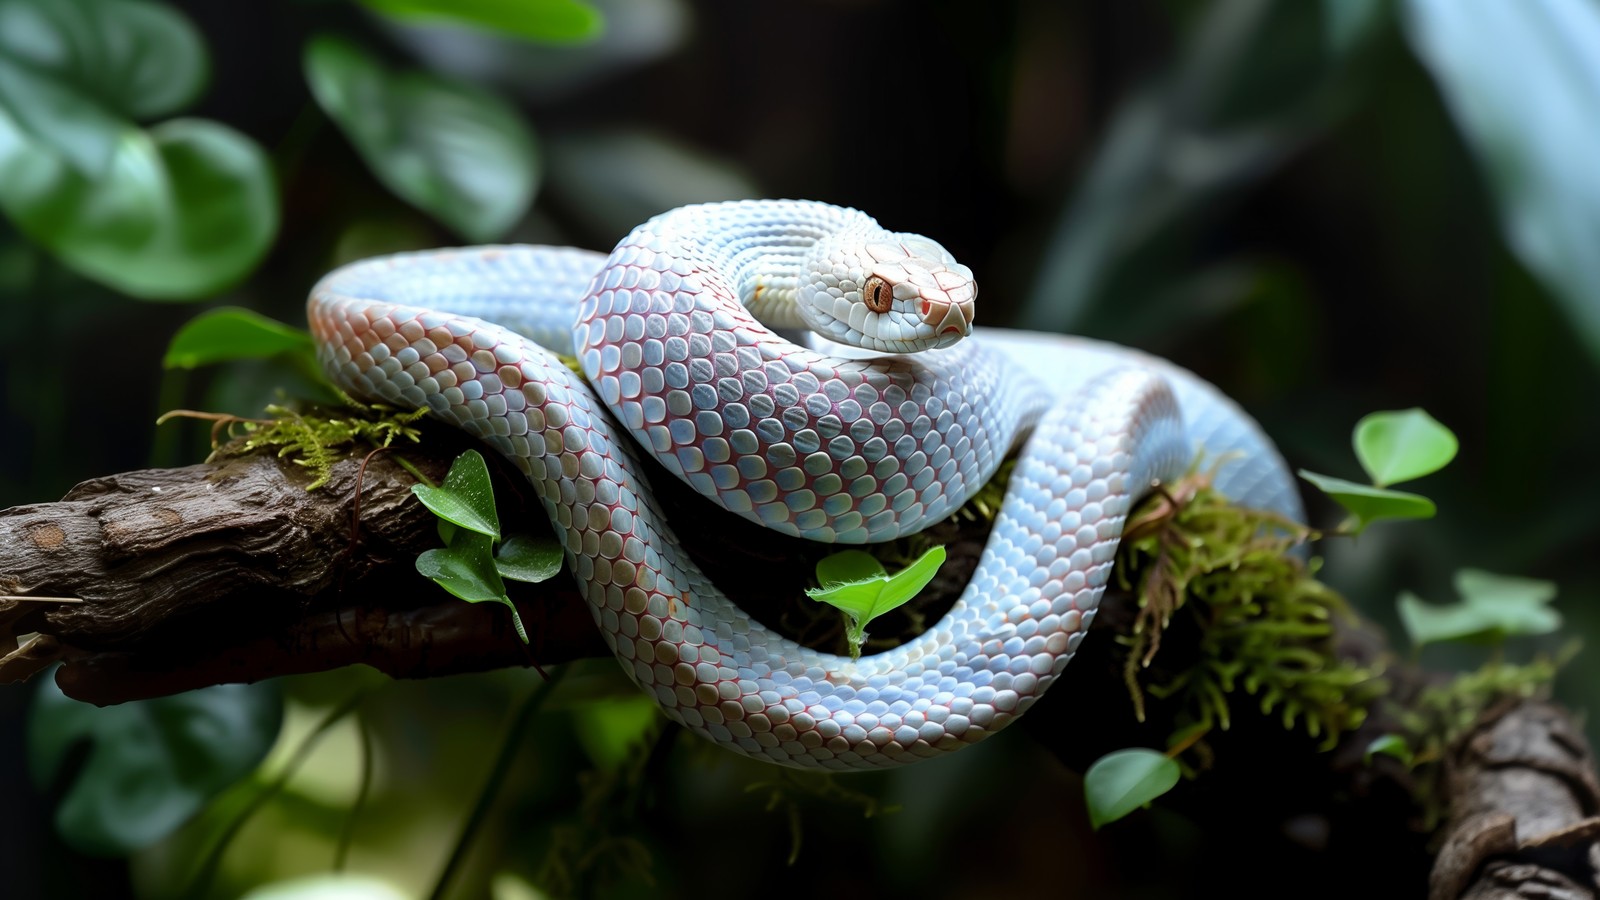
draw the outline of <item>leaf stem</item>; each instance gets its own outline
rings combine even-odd
[[[356,691],[342,703],[329,712],[300,743],[278,777],[260,790],[234,817],[222,830],[220,836],[207,853],[190,887],[182,896],[197,898],[205,895],[226,851],[246,822],[272,798],[282,791],[310,756],[312,751],[331,727],[355,709],[368,693],[367,688]]]
[[[356,822],[359,814],[364,808],[369,797],[373,773],[373,754],[371,730],[364,719],[357,717],[360,752],[360,781],[357,795],[345,820],[332,866],[334,872],[344,872],[353,841]]]
[[[429,896],[430,900],[442,900],[456,872],[461,866],[473,840],[486,821],[491,807],[498,793],[497,789],[504,781],[514,759],[524,731],[553,689],[564,677],[566,668],[558,668],[524,700],[514,714],[502,739],[498,754],[457,840]]]

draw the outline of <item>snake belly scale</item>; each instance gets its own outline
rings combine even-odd
[[[403,254],[350,264],[314,287],[308,312],[322,364],[340,386],[358,397],[422,407],[487,442],[526,474],[541,499],[599,627],[628,675],[672,718],[717,743],[755,758],[798,767],[873,769],[940,755],[991,735],[1028,709],[1069,662],[1095,613],[1129,507],[1154,482],[1179,475],[1197,448],[1224,460],[1217,486],[1238,501],[1301,517],[1293,482],[1276,451],[1249,418],[1207,383],[1169,363],[1107,344],[971,327],[976,289],[970,271],[927,237],[886,231],[861,212],[806,201],[745,201],[679,208],[640,225],[607,256],[568,248],[488,247]],[[805,648],[769,630],[730,602],[681,549],[634,458],[640,447],[701,494],[763,526],[813,540],[849,545],[891,539],[946,517],[980,487],[1011,448],[1021,445],[1018,462],[977,572],[947,616],[904,647],[854,660]],[[774,328],[810,327],[817,349],[797,345]],[[556,353],[576,354],[588,379],[576,377]]]

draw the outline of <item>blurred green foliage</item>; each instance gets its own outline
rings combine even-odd
[[[220,685],[173,696],[100,708],[64,696],[49,677],[42,679],[28,728],[30,768],[39,787],[49,787],[59,779],[70,778],[55,816],[56,827],[70,846],[90,855],[122,856],[166,839],[217,795],[256,768],[276,739],[282,715],[282,695],[276,684]],[[88,755],[79,757],[71,751],[84,744]],[[67,769],[67,762],[81,758],[81,768]]]
[[[790,4],[673,0],[300,0],[221,4],[195,0],[0,0],[0,504],[52,500],[77,480],[122,468],[189,462],[205,452],[206,427],[153,435],[156,414],[185,404],[254,417],[265,403],[318,389],[271,349],[185,377],[160,374],[167,341],[194,313],[139,300],[186,300],[235,306],[294,323],[313,279],[351,258],[463,241],[516,240],[606,247],[645,217],[685,202],[780,194],[846,203],[939,239],[979,273],[983,322],[1085,333],[1164,353],[1217,382],[1261,419],[1295,464],[1335,472],[1348,460],[1347,424],[1370,409],[1425,405],[1461,436],[1460,461],[1428,483],[1440,517],[1327,547],[1324,574],[1368,613],[1399,623],[1388,600],[1403,590],[1437,598],[1468,565],[1549,580],[1574,600],[1599,592],[1600,475],[1590,463],[1600,424],[1583,406],[1600,388],[1600,176],[1600,6],[1591,0],[1502,3],[1486,0],[1145,0],[1117,3],[1006,0],[977,13],[957,0]],[[172,835],[116,864],[88,863],[41,825],[0,846],[0,866],[20,896],[177,896],[225,829],[238,829],[219,857],[210,897],[344,866],[417,894],[433,886],[506,732],[500,717],[532,691],[530,672],[396,684],[353,670],[286,682],[285,726],[266,765],[252,772],[206,764],[191,773],[223,794]],[[815,879],[777,877],[793,848],[789,826],[744,789],[770,772],[673,736],[611,663],[573,668],[533,722],[455,879],[457,895],[521,898],[548,873],[622,897],[763,884],[773,896],[813,894]],[[781,809],[807,832],[798,872],[853,849],[861,876],[838,875],[837,893],[1055,891],[1175,897],[1196,877],[1240,877],[1224,839],[1155,811],[1092,839],[1075,780],[1013,730],[974,752],[848,783],[904,813],[866,819],[821,792],[789,791]],[[96,784],[80,728],[41,754],[49,795],[22,783],[22,729],[6,728],[0,754],[17,822],[48,822],[67,784]],[[1260,884],[1300,883],[1317,858],[1291,846],[1250,860]],[[1593,705],[1600,663],[1587,651],[1567,670],[1567,699]],[[1564,605],[1565,635],[1596,633],[1593,604]],[[0,714],[17,723],[33,691],[5,690]],[[1429,644],[1426,661],[1446,667],[1472,658],[1450,645]],[[320,728],[357,687],[365,699]],[[159,747],[159,730],[126,745]],[[1539,602],[1519,622],[1555,614]]]
[[[191,102],[204,85],[208,63],[201,37],[184,17],[164,5],[133,0],[5,0],[0,3],[0,207],[20,229],[80,273],[130,295],[150,299],[200,299],[236,282],[259,263],[277,232],[278,196],[265,154],[255,142],[227,125],[203,119],[172,119],[144,129],[137,123],[173,113]]]
[[[532,133],[514,108],[477,87],[420,72],[389,72],[354,44],[321,35],[308,44],[305,59],[306,78],[321,108],[345,131],[376,175],[395,193],[440,219],[473,243],[496,239],[524,217],[538,182],[537,153]]]

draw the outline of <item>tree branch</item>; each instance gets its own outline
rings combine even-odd
[[[414,558],[438,542],[434,517],[409,493],[414,478],[386,452],[339,462],[326,486],[309,492],[306,471],[264,453],[177,469],[132,472],[84,482],[59,502],[0,510],[0,594],[81,598],[82,602],[0,600],[0,684],[23,680],[60,661],[56,681],[68,695],[100,705],[201,687],[365,664],[397,678],[422,678],[511,666],[552,664],[608,652],[579,594],[566,578],[511,589],[534,644],[521,644],[503,607],[457,601],[415,573]],[[1519,896],[1541,889],[1562,897],[1600,897],[1600,794],[1591,750],[1568,714],[1541,701],[1526,701],[1492,710],[1449,755],[1444,782],[1449,815],[1438,855],[1428,854],[1409,771],[1393,759],[1364,760],[1371,739],[1400,727],[1376,715],[1329,752],[1273,720],[1244,717],[1214,741],[1216,766],[1168,800],[1202,819],[1243,798],[1258,826],[1310,851],[1393,857],[1400,846],[1414,848],[1416,884],[1427,878],[1433,898]],[[1075,769],[1121,746],[1159,746],[1174,729],[1171,709],[1155,702],[1145,723],[1135,721],[1122,680],[1122,647],[1108,635],[1129,628],[1137,606],[1126,596],[1107,594],[1091,639],[1053,689],[1021,723]],[[771,584],[803,584],[819,551],[756,534],[743,520],[706,505],[669,475],[651,479],[663,507],[676,512],[685,546],[749,612],[815,642],[837,627],[836,616],[772,603]],[[944,600],[904,615],[932,620],[957,596],[982,551],[986,522],[939,525],[952,560],[934,586]],[[524,482],[505,466],[495,484],[506,531],[548,529]],[[422,444],[405,447],[406,460],[437,482],[465,444],[449,429],[429,428]],[[1390,656],[1381,630],[1357,622],[1341,633],[1340,655],[1369,662]],[[1388,668],[1394,696],[1404,702],[1433,676],[1406,666]]]

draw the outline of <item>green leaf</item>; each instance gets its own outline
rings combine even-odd
[[[1102,826],[1123,817],[1169,791],[1180,779],[1180,770],[1177,763],[1158,752],[1142,748],[1132,748],[1113,752],[1102,757],[1093,764],[1084,776],[1084,790],[1092,827],[1097,830]]]
[[[1550,582],[1499,575],[1472,569],[1463,569],[1456,574],[1455,584],[1462,601],[1448,605],[1427,604],[1410,591],[1400,593],[1397,603],[1400,619],[1412,641],[1417,646],[1446,641],[1481,643],[1500,643],[1509,637],[1552,633],[1560,628],[1562,617],[1548,605],[1556,597],[1556,586]]]
[[[80,173],[91,176],[105,170],[114,152],[116,132],[124,119],[145,119],[173,113],[193,100],[205,83],[207,65],[203,40],[187,19],[169,5],[125,0],[0,0],[0,103],[28,133],[68,159]]]
[[[564,559],[561,545],[552,538],[538,538],[526,535],[515,535],[508,538],[498,549],[495,556],[495,565],[501,577],[513,580],[534,583],[546,581],[560,572]]]
[[[822,558],[816,565],[818,583],[824,588],[862,583],[887,578],[887,570],[874,556],[862,550],[844,550]]]
[[[1373,487],[1311,472],[1301,469],[1298,474],[1329,496],[1350,512],[1354,520],[1354,530],[1358,532],[1374,521],[1390,519],[1409,519],[1430,518],[1437,512],[1434,502],[1420,495]]]
[[[604,17],[594,6],[580,0],[358,0],[370,10],[404,21],[437,22],[474,26],[529,40],[554,43],[576,43],[597,39],[604,30]]]
[[[253,141],[219,123],[177,119],[143,132],[131,120],[171,112],[194,97],[203,84],[206,65],[200,37],[183,17],[166,5],[120,0],[0,0],[0,207],[22,231],[79,272],[122,292],[150,299],[189,299],[214,293],[241,278],[261,260],[277,229],[277,196],[267,157]]]
[[[1404,738],[1397,734],[1385,734],[1373,740],[1366,749],[1364,756],[1364,762],[1370,764],[1374,755],[1383,754],[1394,757],[1407,766],[1412,764],[1414,757],[1410,746]]]
[[[454,461],[442,485],[435,487],[423,484],[413,485],[412,491],[424,505],[438,516],[463,528],[498,541],[500,537],[499,526],[488,469],[482,456],[477,450],[467,450]]]
[[[497,569],[492,551],[493,538],[463,529],[457,531],[447,547],[431,549],[422,553],[415,562],[418,572],[434,581],[454,596],[469,602],[499,602],[510,610],[516,631],[524,643],[528,643],[527,635],[515,606],[509,598]]]
[[[107,135],[115,147],[107,168],[92,177],[79,172],[68,157],[26,134],[4,108],[0,108],[0,207],[26,233],[79,272],[127,294],[149,299],[184,300],[211,295],[243,277],[262,259],[279,224],[276,192],[267,157],[253,141],[222,124],[198,119],[173,119],[146,132],[127,126]]]
[[[1471,568],[1464,568],[1456,572],[1454,583],[1457,590],[1467,601],[1486,604],[1506,604],[1529,607],[1539,607],[1548,604],[1556,597],[1558,589],[1556,584],[1550,581],[1502,575]]]
[[[1600,361],[1600,304],[1594,300],[1600,269],[1600,167],[1594,164],[1600,143],[1600,6],[1590,0],[1550,0],[1508,3],[1491,0],[1410,0],[1404,4],[1407,38],[1440,89],[1453,118],[1485,174],[1500,213],[1500,226],[1513,252],[1556,297],[1593,358]]]
[[[448,546],[425,551],[417,558],[416,567],[419,573],[433,580],[454,596],[469,602],[503,601],[508,603],[504,584],[497,571],[491,549],[493,540],[475,532],[462,530],[457,532]]]
[[[1406,410],[1371,413],[1357,423],[1353,437],[1356,454],[1375,486],[1379,488],[1421,477],[1438,470],[1451,461],[1457,453],[1458,443],[1454,434],[1419,407]]]
[[[336,122],[380,180],[394,193],[435,217],[470,240],[481,242],[499,238],[525,214],[535,193],[540,166],[533,134],[517,109],[477,87],[419,71],[392,73],[353,43],[321,35],[309,43],[304,58],[305,76],[320,107]]]
[[[90,855],[119,856],[151,845],[168,836],[215,796],[254,769],[270,749],[281,725],[282,705],[277,684],[221,685],[172,696],[101,708],[66,697],[49,677],[41,682],[28,723],[28,757],[35,782],[43,788],[69,778],[54,820],[59,833],[76,850]],[[75,772],[62,769],[80,743],[89,745],[82,767]]]
[[[220,362],[243,359],[265,359],[284,353],[295,353],[313,357],[313,345],[309,333],[243,308],[224,307],[205,312],[187,322],[172,338],[163,361],[164,367],[191,369]]]
[[[1495,618],[1486,610],[1475,609],[1465,604],[1436,605],[1427,603],[1410,591],[1402,591],[1397,599],[1397,610],[1402,624],[1414,645],[1419,647],[1431,643],[1451,641],[1476,642],[1492,641],[1495,637]]]
[[[865,627],[873,619],[898,607],[913,598],[930,581],[946,558],[943,546],[936,546],[926,552],[909,566],[893,575],[888,575],[880,563],[865,551],[847,550],[826,556],[816,564],[820,588],[805,591],[811,598],[834,606],[844,612],[850,623],[847,633],[852,658],[857,658],[866,637]]]

